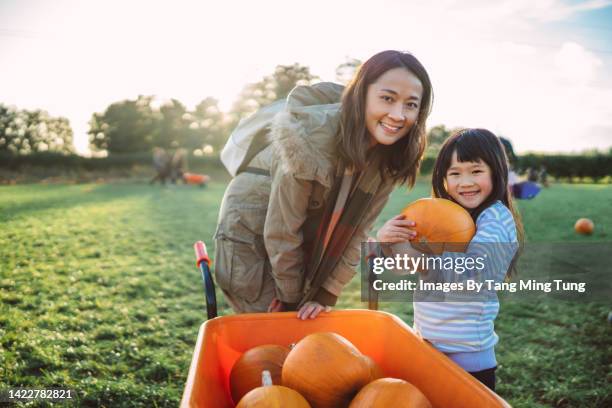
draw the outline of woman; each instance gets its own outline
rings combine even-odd
[[[259,112],[248,120],[253,129],[265,129],[270,143],[253,157],[228,186],[222,202],[216,234],[215,268],[217,281],[235,312],[251,312],[297,310],[299,319],[313,318],[335,304],[343,288],[352,278],[360,258],[360,243],[366,240],[368,231],[384,206],[393,187],[400,184],[413,185],[426,146],[425,123],[430,111],[433,95],[428,74],[419,61],[409,53],[385,51],[373,56],[362,65],[346,89],[330,83],[296,87],[289,95],[282,109],[271,122],[255,125]],[[270,116],[261,115],[263,123]]]

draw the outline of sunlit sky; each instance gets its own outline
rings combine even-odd
[[[45,109],[52,115],[68,117],[73,128],[77,150],[86,154],[88,122],[93,112],[102,112],[111,102],[154,93],[160,101],[175,97],[190,108],[209,95],[220,100],[221,107],[227,110],[243,86],[273,72],[275,65],[299,63],[307,66],[323,80],[335,81],[335,68],[348,57],[364,60],[384,48],[412,51],[428,69],[434,85],[435,100],[429,126],[443,124],[449,127],[484,127],[513,140],[516,151],[574,151],[612,147],[612,0],[508,0],[416,1],[396,0],[220,1],[0,0],[0,102],[22,109]]]

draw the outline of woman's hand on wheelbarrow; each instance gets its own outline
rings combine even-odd
[[[315,301],[308,301],[299,309],[298,314],[298,318],[302,320],[311,319],[315,318],[322,312],[331,312],[331,306],[325,306]]]

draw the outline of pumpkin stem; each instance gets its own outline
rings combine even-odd
[[[273,384],[271,375],[270,371],[266,370],[263,370],[262,373],[262,386],[272,386]]]

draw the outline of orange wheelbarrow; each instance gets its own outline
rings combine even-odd
[[[289,345],[314,332],[335,332],[347,338],[363,353],[375,360],[387,376],[404,379],[417,387],[424,393],[435,408],[460,408],[511,407],[508,403],[466,372],[420,337],[400,319],[389,313],[372,310],[340,310],[321,314],[316,319],[303,321],[296,318],[295,312],[272,313],[258,313],[216,317],[216,300],[213,296],[214,286],[209,268],[209,260],[202,242],[196,244],[198,264],[202,270],[207,296],[207,308],[209,320],[201,324],[180,407],[225,408],[234,407],[229,389],[229,375],[233,365],[243,352],[258,345],[267,344]]]

